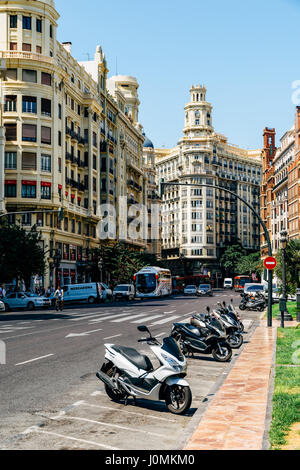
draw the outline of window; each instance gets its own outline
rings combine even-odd
[[[4,112],[16,112],[17,104],[17,96],[15,96],[7,95],[6,97],[5,95]]]
[[[5,75],[6,81],[16,81],[17,79],[17,69],[7,69],[5,73]]]
[[[25,141],[32,142],[36,142],[37,140],[37,127],[36,125],[28,124],[23,124],[22,129],[22,140]]]
[[[62,135],[61,131],[58,131],[58,145],[61,146],[62,146]]]
[[[9,198],[13,198],[16,197],[16,182],[5,181],[5,197]]]
[[[207,236],[207,243],[210,244],[214,244],[214,237],[212,236]]]
[[[5,152],[5,169],[17,169],[17,153],[15,152]]]
[[[31,52],[32,48],[31,44],[27,43],[23,43],[22,46],[22,51],[29,52]]]
[[[41,111],[42,115],[46,116],[51,117],[51,100],[46,99],[42,98],[41,101]]]
[[[37,83],[37,72],[33,70],[23,70],[22,73],[22,80],[25,82]]]
[[[23,29],[30,30],[32,29],[32,22],[31,17],[29,17],[23,16]]]
[[[42,21],[41,19],[37,19],[36,22],[36,31],[40,33],[42,33]]]
[[[27,226],[31,226],[32,224],[31,225],[31,220],[32,218],[30,213],[28,214],[23,214],[22,217],[22,225]]]
[[[36,51],[38,54],[42,54],[42,47],[40,46],[36,46]]]
[[[97,158],[94,154],[93,156],[93,169],[96,170],[97,170]]]
[[[42,181],[41,186],[41,199],[46,200],[51,200],[51,184],[49,183],[43,183]]]
[[[17,15],[10,15],[10,28],[17,28]]]
[[[61,119],[62,119],[62,108],[61,104],[58,104],[58,118]]]
[[[6,141],[16,141],[17,139],[17,125],[15,124],[5,124],[6,136]]]
[[[27,152],[23,152],[22,155],[22,170],[31,170],[36,171],[37,167],[36,164],[36,153]]]
[[[50,38],[53,38],[53,27],[54,26],[50,25]]]
[[[51,128],[49,127],[41,126],[41,143],[49,145],[51,145]]]
[[[22,101],[22,112],[25,113],[31,113],[36,114],[37,112],[37,99],[34,97],[27,96],[23,96]]]
[[[41,170],[45,172],[51,172],[51,156],[49,155],[43,155],[42,153],[41,158]]]
[[[13,51],[17,51],[17,43],[15,42],[10,42],[10,50]]]
[[[41,77],[41,82],[44,86],[45,85],[51,86],[52,81],[52,77],[51,74],[46,73],[42,72]]]
[[[22,185],[22,198],[25,198],[32,199],[36,198],[36,183],[34,182],[23,182]]]

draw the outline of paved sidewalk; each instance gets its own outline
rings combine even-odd
[[[277,337],[277,322],[272,329],[268,329],[265,320],[261,322],[222,386],[201,420],[198,428],[186,446],[186,450],[262,450],[268,402],[268,395],[270,383],[274,341]]]

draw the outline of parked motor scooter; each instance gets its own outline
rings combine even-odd
[[[255,297],[254,299],[250,299],[250,296],[246,294],[241,294],[242,300],[239,308],[243,311],[246,310],[263,312],[266,308],[266,302],[264,297]]]
[[[171,336],[176,339],[179,343],[183,353],[185,356],[194,355],[194,353],[199,353],[207,355],[213,354],[212,355],[217,362],[227,362],[231,360],[232,354],[232,349],[230,345],[226,340],[226,332],[222,323],[215,318],[211,318],[210,315],[194,315],[190,323],[174,323]]]
[[[106,349],[105,356],[107,360],[102,366],[101,369],[96,375],[105,385],[105,389],[108,396],[114,401],[119,402],[124,401],[127,405],[127,400],[131,395],[135,400],[138,398],[153,400],[165,400],[167,406],[170,412],[174,414],[182,414],[189,410],[192,402],[192,394],[189,384],[184,379],[187,369],[187,363],[185,358],[180,349],[180,347],[173,337],[169,337],[164,339],[162,344],[155,338],[151,334],[149,330],[146,326],[139,326],[138,331],[149,333],[149,338],[139,340],[139,342],[146,342],[157,357],[160,363],[160,367],[155,370],[148,356],[143,355],[134,349],[126,347],[109,344],[104,345]]]

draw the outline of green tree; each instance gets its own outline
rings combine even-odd
[[[236,244],[238,245],[229,246],[225,251],[223,255],[220,260],[221,267],[225,270],[228,275],[232,275],[232,276],[237,273],[238,273],[238,264],[242,256],[243,258],[247,253],[245,249],[240,245]]]
[[[287,293],[295,294],[296,290],[300,285],[300,278],[299,280],[300,272],[300,240],[298,239],[288,241],[286,252],[286,269],[287,289]],[[276,257],[277,261],[276,274],[278,278],[282,280],[282,250],[279,251]]]
[[[41,234],[37,231],[35,226],[29,231],[24,230],[23,228],[17,225],[9,225],[5,223],[0,225],[0,283],[24,280],[25,283],[29,288],[31,276],[36,274],[43,275],[45,270],[45,259],[43,250],[40,244],[41,238]]]
[[[263,264],[261,258],[260,252],[256,252],[246,256],[243,256],[239,261],[237,265],[237,268],[240,273],[247,274],[250,276],[253,274],[257,274],[263,270]]]
[[[101,248],[92,250],[94,260],[93,277],[95,280],[99,280],[100,273],[98,266],[98,261],[101,257],[103,264],[102,271],[106,280],[108,277],[108,272],[110,275],[110,283],[113,287],[120,283],[131,283],[133,280],[133,275],[145,266],[150,266],[159,265],[155,256],[144,252],[138,251],[133,248],[130,248],[126,245],[117,242],[111,245],[103,245]]]

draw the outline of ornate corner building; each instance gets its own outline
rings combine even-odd
[[[235,197],[222,190],[211,188],[198,188],[169,186],[166,190],[162,203],[162,257],[174,265],[174,274],[209,274],[215,279],[220,269],[219,259],[225,247],[234,243],[240,243],[249,250],[259,250],[260,244],[259,224],[247,207]],[[158,181],[181,183],[204,184],[222,187],[230,190],[244,198],[259,212],[260,202],[260,188],[262,168],[261,161],[261,150],[248,151],[228,143],[227,138],[215,132],[213,126],[212,105],[206,101],[206,87],[201,85],[190,88],[190,101],[185,108],[185,124],[182,137],[174,149],[155,149],[157,175]]]
[[[93,61],[79,63],[71,54],[71,42],[61,43],[56,39],[59,16],[53,0],[20,0],[0,3],[0,59],[5,62],[6,69],[2,86],[4,98],[3,119],[5,134],[5,152],[1,175],[3,185],[0,191],[1,203],[8,212],[41,211],[20,217],[11,215],[10,221],[20,221],[24,227],[32,227],[35,223],[41,230],[45,252],[49,256],[57,250],[61,251],[62,259],[58,275],[62,284],[86,281],[90,280],[89,267],[89,255],[91,250],[100,246],[98,228],[103,217],[99,205],[109,204],[116,209],[117,217],[116,232],[108,232],[106,242],[117,238],[119,231],[124,234],[123,241],[135,249],[147,249],[147,236],[132,241],[128,235],[128,225],[127,214],[119,211],[118,199],[123,196],[129,203],[147,203],[147,182],[143,166],[143,147],[144,139],[141,126],[138,122],[138,84],[135,78],[126,76],[107,78],[108,71],[106,59],[99,45]],[[43,283],[46,287],[55,283],[55,269],[50,261]],[[56,214],[45,214],[44,211],[58,211],[61,207],[64,211],[64,218],[60,222]]]

